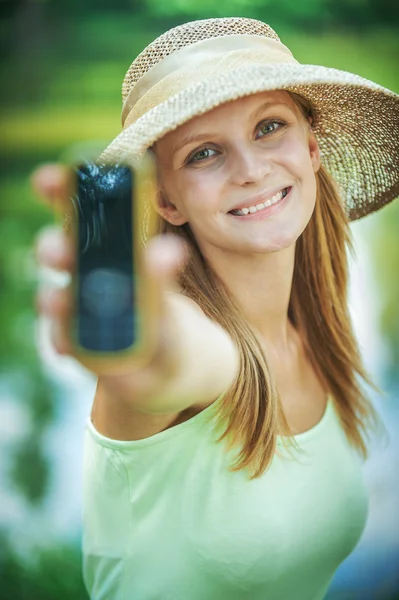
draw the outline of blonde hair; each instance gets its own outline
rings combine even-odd
[[[361,388],[361,380],[375,388],[365,370],[353,331],[347,304],[348,266],[346,247],[353,251],[348,219],[336,186],[322,165],[316,175],[317,189],[316,204],[312,217],[296,244],[295,263],[288,316],[302,338],[307,354],[322,384],[332,397],[343,428],[350,443],[363,457],[367,457],[366,439],[369,431],[379,424],[377,414]],[[217,441],[227,440],[227,450],[237,449],[238,453],[230,471],[236,471],[246,468],[250,471],[250,480],[259,477],[267,470],[275,454],[278,435],[285,436],[295,447],[272,374],[261,346],[249,324],[244,318],[225,285],[204,259],[188,224],[176,227],[161,218],[158,231],[183,236],[190,246],[190,260],[179,276],[179,282],[184,294],[194,300],[209,318],[220,324],[230,335],[239,349],[241,361],[239,373],[232,387],[221,400],[216,415],[217,422],[226,427]],[[314,116],[309,102],[295,94],[290,94],[305,117]]]

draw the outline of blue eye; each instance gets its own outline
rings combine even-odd
[[[187,163],[195,162],[199,162],[207,159],[214,155],[210,153],[216,153],[216,151],[210,148],[203,148],[188,157]]]

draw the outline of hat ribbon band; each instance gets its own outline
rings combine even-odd
[[[225,69],[234,66],[238,68],[249,62],[272,63],[297,62],[288,48],[280,42],[263,36],[239,34],[234,34],[212,38],[200,41],[175,51],[150,68],[131,89],[125,100],[122,111],[122,126],[127,127],[148,110],[182,89],[191,83],[194,84],[204,77],[210,77]]]

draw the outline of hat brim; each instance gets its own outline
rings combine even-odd
[[[372,212],[399,196],[399,95],[373,82],[348,72],[318,65],[285,64],[255,65],[222,73],[218,76],[203,80],[182,90],[148,111],[118,135],[98,158],[102,162],[134,162],[151,146],[166,134],[195,117],[232,100],[265,91],[284,90],[298,94],[309,100],[314,108],[316,118],[312,126],[320,147],[322,163],[335,180],[340,190],[349,219],[354,220]]]

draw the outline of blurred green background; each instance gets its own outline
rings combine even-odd
[[[227,8],[210,0],[28,0],[0,0],[1,88],[0,167],[0,573],[0,597],[9,600],[87,599],[81,578],[80,529],[81,448],[84,423],[92,401],[93,382],[82,373],[73,382],[73,365],[58,369],[54,357],[45,361],[38,351],[42,339],[34,307],[34,293],[38,277],[31,248],[39,228],[53,221],[53,215],[35,199],[29,184],[30,173],[40,163],[72,156],[94,142],[104,147],[120,130],[121,82],[134,57],[160,33],[187,20],[221,16],[248,16],[269,22],[300,62],[320,64],[353,71],[399,93],[399,15],[396,1],[385,0],[230,0]],[[399,393],[399,202],[395,202],[382,211],[354,225],[354,234],[359,241],[370,298],[359,296],[352,307],[369,368],[388,398],[376,401],[385,419],[399,427],[398,397]],[[393,567],[399,565],[399,542],[381,534],[396,527],[394,486],[399,483],[389,476],[397,467],[395,445],[380,460],[389,466],[385,480],[375,478],[381,464],[374,461],[368,475],[372,495],[371,516],[385,511],[386,521],[367,534],[366,540],[336,575],[329,599],[399,599],[399,586]]]

